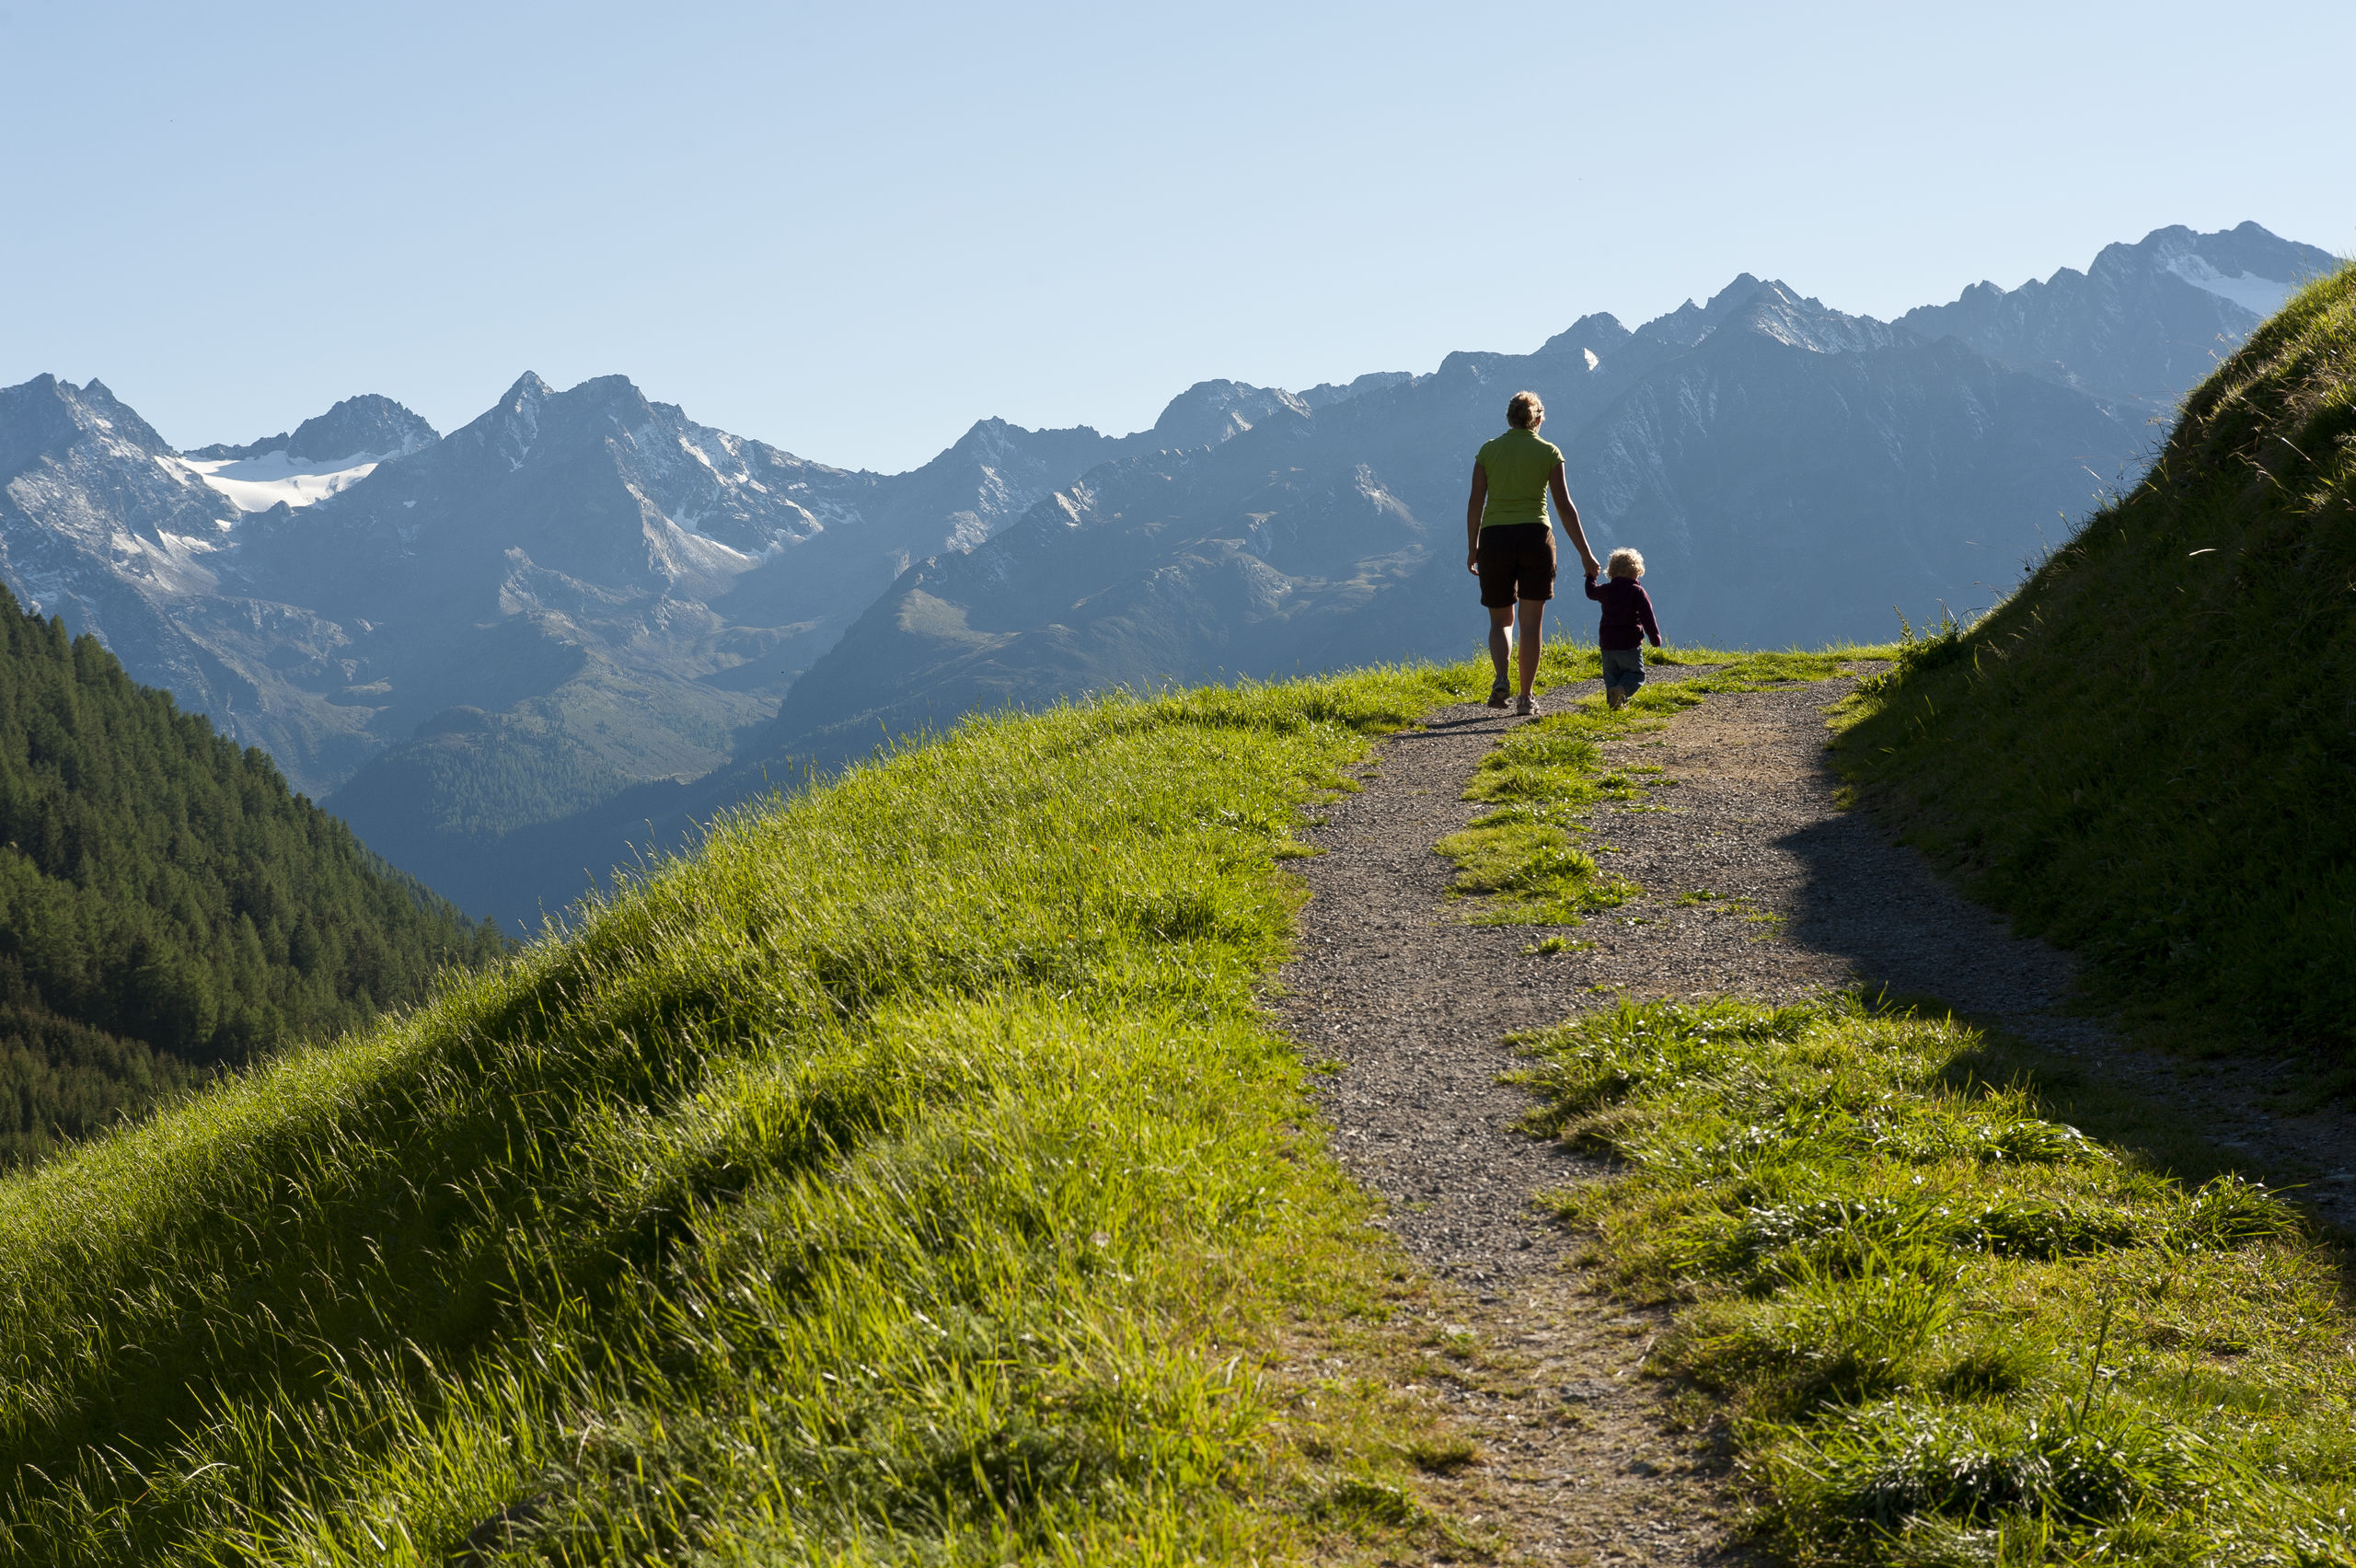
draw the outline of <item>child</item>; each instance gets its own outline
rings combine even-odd
[[[1617,711],[1629,701],[1645,680],[1642,643],[1647,634],[1654,647],[1661,646],[1661,637],[1648,595],[1638,582],[1646,569],[1640,552],[1625,548],[1612,550],[1605,566],[1610,580],[1599,588],[1595,571],[1586,572],[1586,594],[1602,605],[1599,640],[1605,693],[1610,709]]]

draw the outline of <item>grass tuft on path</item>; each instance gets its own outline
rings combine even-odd
[[[2339,1265],[2277,1196],[2229,1172],[2196,1183],[2066,1123],[2027,1074],[2039,1058],[1944,1018],[1877,1010],[1836,996],[1797,1006],[1625,1004],[1531,1038],[1537,1128],[1621,1161],[1617,1173],[1559,1199],[1565,1219],[1596,1231],[1611,1279],[1631,1296],[1686,1304],[1656,1364],[1729,1401],[1732,1435],[1759,1504],[1753,1531],[1779,1556],[1801,1564],[2323,1564],[2356,1562],[2356,1419],[2348,1371],[2356,1345]],[[2089,1109],[2124,1127],[2136,1112],[2094,1093]]]
[[[1587,817],[1600,802],[1634,801],[1670,782],[1641,768],[1613,770],[1605,767],[1600,744],[1659,727],[1668,718],[1720,693],[1756,691],[1846,674],[1856,660],[1887,657],[1889,650],[1853,649],[1819,652],[1734,653],[1705,650],[1654,650],[1647,656],[1655,665],[1707,665],[1705,672],[1675,681],[1648,681],[1629,706],[1614,713],[1598,694],[1516,726],[1473,773],[1464,798],[1496,807],[1435,846],[1460,866],[1453,894],[1480,901],[1472,920],[1482,925],[1578,925],[1590,914],[1615,907],[1642,892],[1634,882],[1608,874],[1577,841],[1593,831]],[[1593,650],[1548,649],[1541,667],[1542,687],[1596,677],[1600,663]]]
[[[1861,692],[1841,748],[1845,768],[1910,839],[1960,873],[1968,892],[2082,957],[2090,991],[2164,1038],[2211,1054],[2262,1043],[2315,1046],[2328,1089],[2356,1090],[2356,266],[2303,289],[2197,391],[2146,481],[2095,514],[2012,598],[1977,624],[1916,641],[1894,671]]]
[[[1445,1435],[1371,1396],[1330,1389],[1322,1410],[1273,1371],[1293,1345],[1378,1307],[1387,1255],[1317,1139],[1298,1058],[1254,1001],[1286,946],[1299,887],[1275,867],[1306,801],[1341,788],[1368,739],[1473,692],[1473,672],[1405,669],[987,720],[723,824],[701,851],[586,911],[578,927],[349,1043],[299,1053],[0,1185],[0,1564],[423,1564],[510,1562],[1189,1562],[1353,1551],[1356,1540],[1443,1541],[1413,1496],[1411,1450]]]

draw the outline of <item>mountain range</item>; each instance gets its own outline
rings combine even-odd
[[[1595,547],[1639,545],[1666,628],[1678,640],[1762,645],[1886,637],[1898,622],[1989,604],[2148,449],[2148,426],[2329,255],[2249,225],[2214,235],[2172,227],[2012,291],[1983,284],[1888,322],[1842,313],[1753,276],[1634,329],[1593,314],[1525,354],[1455,352],[1430,373],[1381,372],[1299,392],[1212,380],[1178,395],[1151,429],[1123,437],[982,421],[928,465],[897,476],[840,469],[700,424],[614,375],[560,391],[527,374],[482,416],[445,436],[388,398],[354,397],[279,437],[179,452],[103,386],[40,378],[0,391],[0,578],[31,606],[100,638],[133,673],[271,755],[387,857],[470,909],[514,920],[561,903],[646,835],[969,710],[1105,688],[1469,651],[1481,628],[1458,549],[1469,455],[1520,386],[1541,393]]]

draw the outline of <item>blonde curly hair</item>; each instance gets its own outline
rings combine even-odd
[[[1606,561],[1606,573],[1609,578],[1640,578],[1645,572],[1645,561],[1640,552],[1632,548],[1623,548],[1612,550]]]

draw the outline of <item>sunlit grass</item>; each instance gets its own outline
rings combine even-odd
[[[1541,1128],[1623,1161],[1621,1173],[1561,1199],[1565,1217],[1592,1229],[1617,1289],[1684,1306],[1657,1361],[1728,1400],[1735,1440],[1760,1507],[1752,1528],[1780,1556],[1803,1563],[2333,1563],[2356,1560],[2356,1435],[2349,1369],[2356,1343],[2335,1256],[2318,1247],[2280,1199],[2230,1172],[2195,1181],[2068,1124],[2032,1076],[2038,1058],[1942,1018],[1877,1012],[1838,997],[1796,1007],[1625,1005],[1532,1039]],[[2105,1124],[2132,1125],[2137,1113],[2097,1088],[2083,1098]]]
[[[1609,769],[1600,745],[1648,730],[1715,694],[1759,691],[1850,674],[1858,661],[1889,657],[1896,650],[1858,648],[1820,652],[1737,653],[1705,650],[1652,650],[1646,656],[1656,664],[1715,666],[1682,680],[1648,682],[1623,709],[1612,711],[1599,694],[1569,703],[1556,697],[1554,710],[1515,727],[1474,771],[1464,798],[1496,807],[1436,846],[1460,866],[1453,892],[1480,901],[1472,917],[1475,923],[1497,925],[1577,925],[1589,914],[1618,906],[1643,890],[1604,870],[1578,840],[1592,831],[1588,816],[1599,803],[1640,801],[1646,791],[1671,786],[1657,768]],[[1596,676],[1598,659],[1591,651],[1547,651],[1542,681],[1554,686]]]
[[[1474,693],[1476,672],[1418,670],[1129,700],[984,722],[727,823],[697,857],[663,867],[505,965],[344,1046],[299,1054],[0,1186],[0,1446],[8,1466],[0,1563],[442,1563],[467,1540],[513,1562],[1237,1562],[1435,1529],[1404,1486],[1413,1442],[1446,1440],[1369,1399],[1334,1400],[1330,1430],[1262,1371],[1287,1338],[1378,1307],[1386,1251],[1316,1138],[1301,1066],[1254,1000],[1284,952],[1299,886],[1276,870],[1305,802],[1340,789],[1369,736]]]

